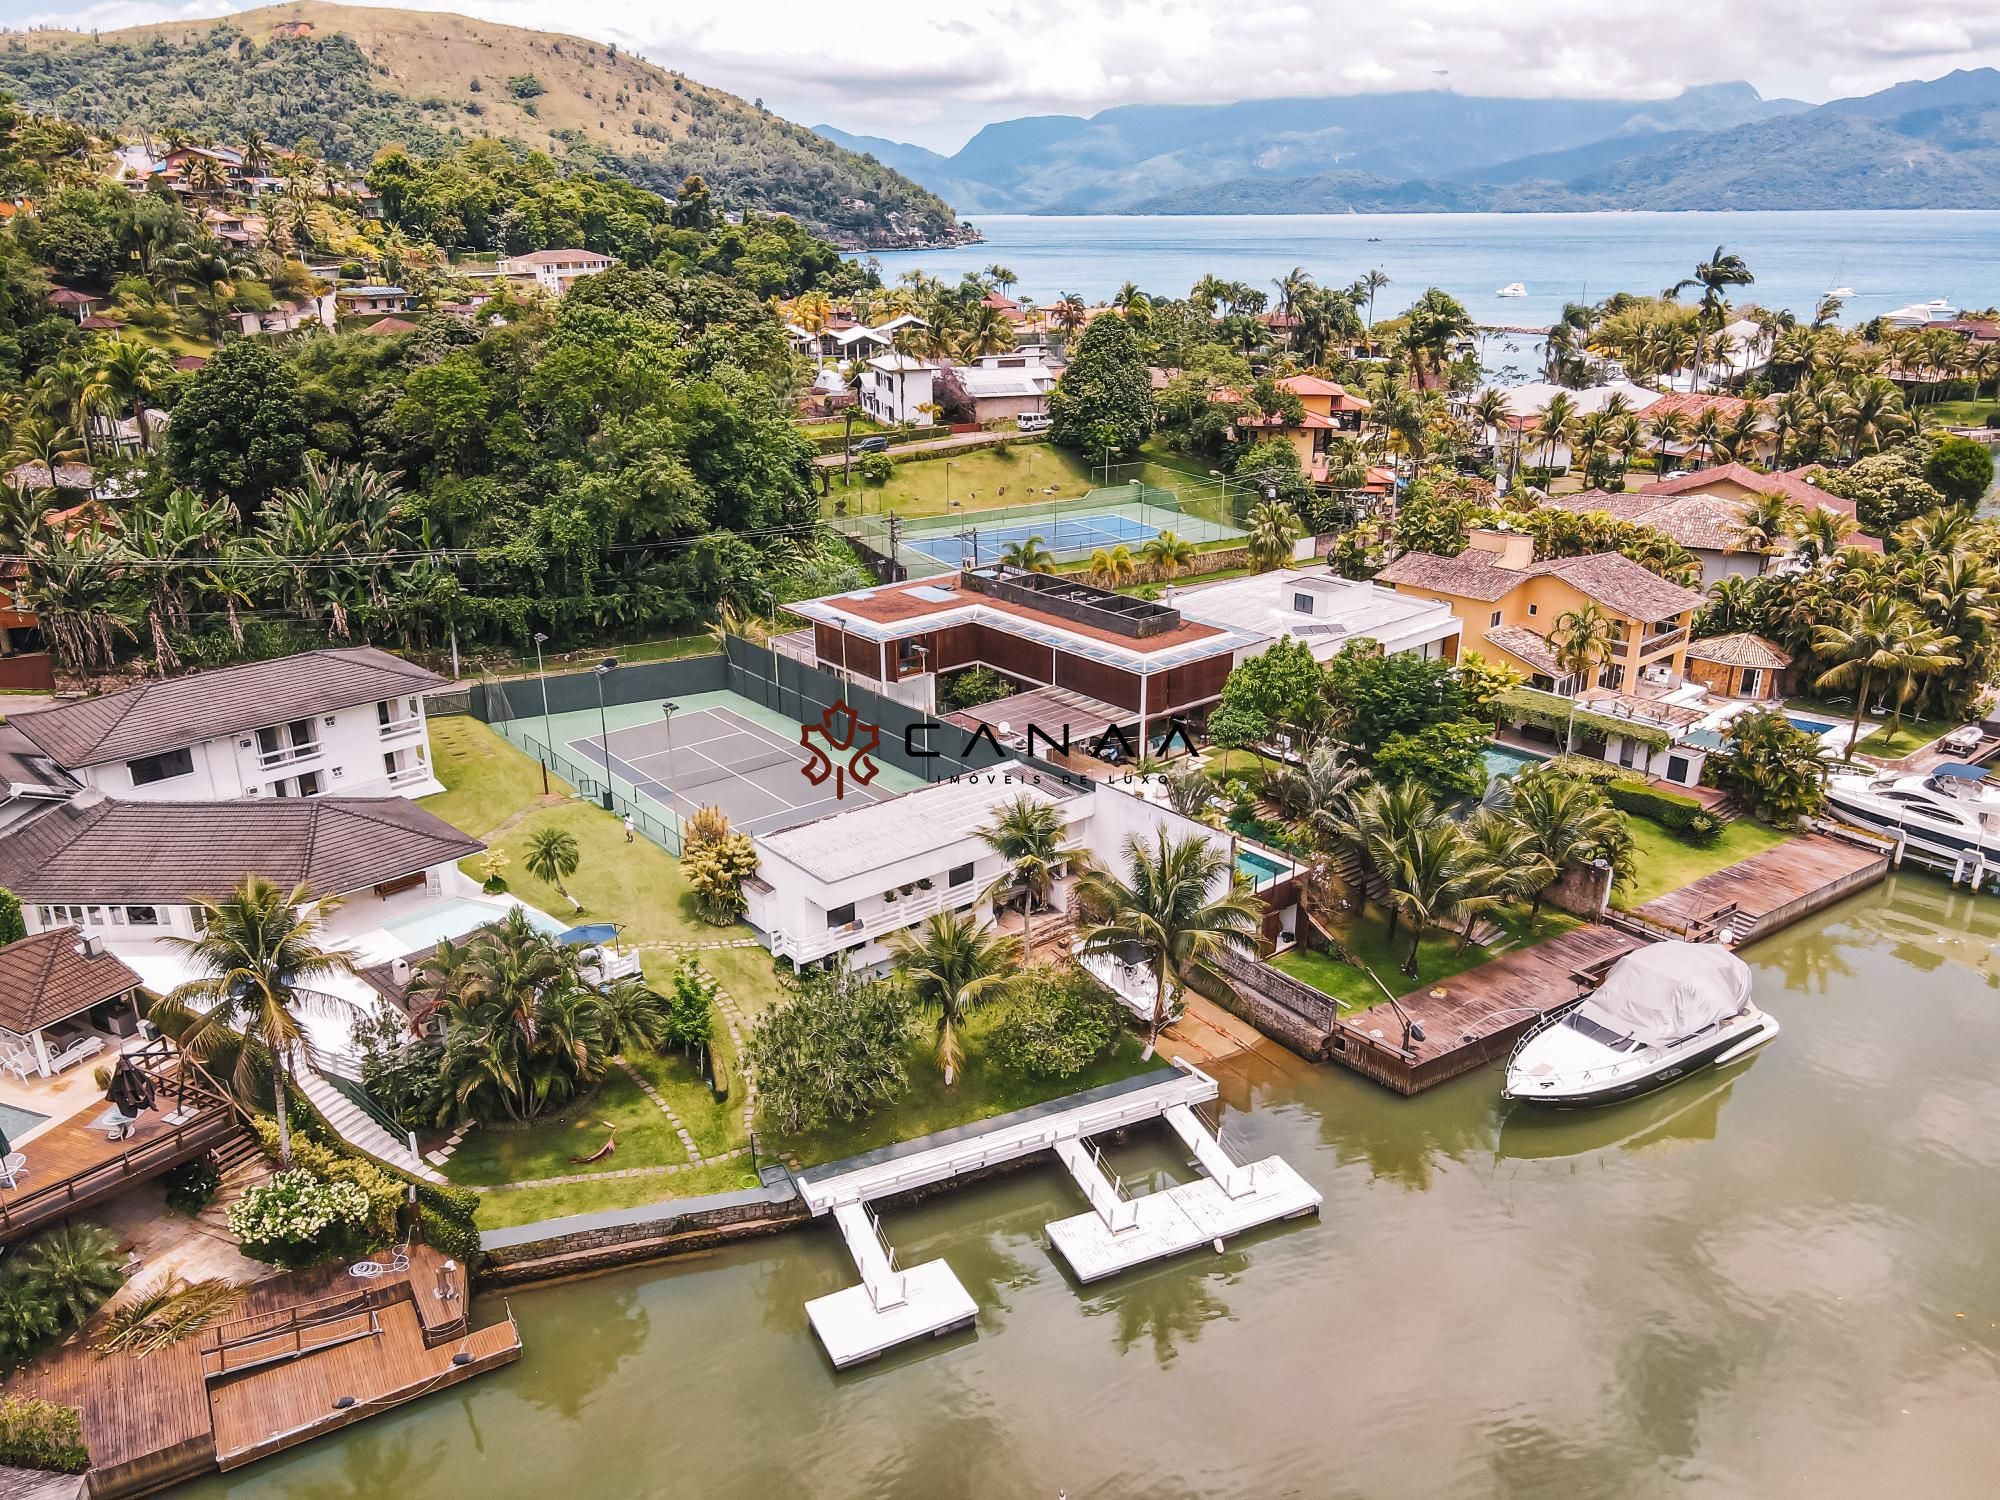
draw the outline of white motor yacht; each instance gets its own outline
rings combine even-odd
[[[1902,835],[1911,846],[1963,863],[1969,859],[2000,868],[2000,791],[1985,768],[1961,762],[1944,762],[1917,773],[1838,773],[1828,777],[1827,800],[1843,819],[1892,837]]]
[[[1495,295],[1505,298],[1524,298],[1528,295],[1528,291],[1524,283],[1517,281],[1508,284],[1497,290]]]
[[[1736,1061],[1778,1035],[1778,1022],[1753,1004],[1751,971],[1723,945],[1674,941],[1653,944],[1630,953],[1614,964],[1597,990],[1561,1015],[1549,1017],[1524,1035],[1508,1061],[1503,1097],[1539,1107],[1570,1110],[1612,1103],[1646,1094],[1699,1070]]]

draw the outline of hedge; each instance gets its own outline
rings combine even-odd
[[[1691,842],[1706,843],[1719,836],[1722,823],[1695,798],[1660,787],[1621,779],[1615,779],[1605,784],[1606,793],[1613,805],[1624,811],[1647,819]]]
[[[0,1396],[0,1466],[79,1475],[90,1467],[90,1456],[82,1438],[80,1415],[76,1408],[36,1398]]]
[[[1502,695],[1495,704],[1503,720],[1532,724],[1560,733],[1565,733],[1573,718],[1575,728],[1581,735],[1603,737],[1618,736],[1656,752],[1667,749],[1672,742],[1671,735],[1662,729],[1572,706],[1571,701],[1559,695],[1528,687],[1518,687]]]

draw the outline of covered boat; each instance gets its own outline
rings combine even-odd
[[[1503,1097],[1551,1108],[1576,1108],[1617,1101],[1647,1093],[1699,1069],[1734,1061],[1778,1034],[1778,1023],[1753,1004],[1751,970],[1732,952],[1720,945],[1674,941],[1649,945],[1619,959],[1596,991],[1562,1015],[1548,1018],[1525,1034],[1509,1059]]]

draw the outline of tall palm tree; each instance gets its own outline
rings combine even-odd
[[[1023,953],[1032,962],[1034,949],[1032,921],[1034,907],[1048,903],[1060,870],[1082,871],[1091,861],[1087,849],[1067,843],[1067,825],[1057,805],[1023,793],[997,810],[994,821],[979,831],[984,842],[1009,863],[1007,872],[989,889],[989,899],[1000,899],[1018,892],[1023,896]]]
[[[1841,622],[1819,625],[1812,642],[1815,653],[1833,663],[1815,679],[1815,686],[1824,690],[1852,689],[1855,696],[1851,730],[1843,758],[1851,763],[1860,725],[1874,686],[1885,680],[1896,685],[1895,718],[1898,725],[1914,684],[1925,675],[1955,667],[1957,638],[1940,633],[1904,601],[1883,594],[1855,604]]]
[[[1465,855],[1473,867],[1472,892],[1460,901],[1453,918],[1462,922],[1460,950],[1469,944],[1476,918],[1483,912],[1536,893],[1556,878],[1557,866],[1537,848],[1528,830],[1508,812],[1494,806],[1480,809],[1464,826],[1467,842]]]
[[[1074,293],[1066,293],[1050,308],[1053,318],[1057,325],[1065,334],[1072,335],[1082,328],[1087,320],[1087,308],[1082,298]]]
[[[167,938],[198,976],[178,985],[162,1002],[179,1028],[178,1046],[197,1061],[234,1046],[239,1036],[251,1046],[238,1046],[233,1081],[241,1097],[249,1097],[259,1056],[270,1061],[280,1169],[292,1165],[287,1091],[298,1050],[312,1051],[300,1014],[313,1010],[339,1013],[349,1004],[320,987],[328,980],[357,972],[349,951],[325,940],[324,922],[339,906],[337,898],[316,898],[303,883],[286,891],[253,874],[226,900],[200,903],[200,936]]]
[[[1258,504],[1248,514],[1245,544],[1254,565],[1261,570],[1275,566],[1290,558],[1293,545],[1302,533],[1303,528],[1295,509],[1281,501],[1271,500]]]
[[[109,399],[127,410],[135,422],[141,451],[149,449],[151,444],[146,415],[148,403],[165,393],[175,376],[171,360],[161,348],[131,339],[109,339],[101,346],[96,362],[96,373]]]
[[[46,417],[38,416],[22,419],[13,426],[7,460],[12,465],[39,464],[47,474],[47,488],[56,489],[59,467],[82,453],[81,443],[73,430]]]
[[[1170,580],[1193,562],[1196,552],[1195,545],[1171,530],[1163,530],[1143,544],[1139,555],[1158,575]]]
[[[1742,257],[1727,251],[1719,244],[1709,259],[1698,264],[1693,276],[1676,283],[1669,295],[1698,286],[1704,291],[1696,323],[1696,341],[1691,390],[1699,390],[1703,363],[1703,331],[1711,321],[1719,331],[1728,306],[1723,294],[1727,287],[1750,285],[1755,279]]]
[[[1365,272],[1358,280],[1356,284],[1365,294],[1367,309],[1367,329],[1372,335],[1373,312],[1376,293],[1390,284],[1390,279],[1386,273],[1378,268]]]
[[[1512,785],[1510,814],[1527,835],[1522,852],[1545,859],[1557,870],[1569,864],[1603,858],[1616,866],[1629,861],[1630,835],[1621,816],[1602,790],[1589,782],[1563,775],[1535,774],[1516,778]],[[1534,890],[1529,914],[1537,918],[1547,882]]]
[[[1673,447],[1686,442],[1688,436],[1686,418],[1677,410],[1670,409],[1649,421],[1651,439],[1657,451],[1656,474],[1663,478],[1668,471]]]
[[[1502,391],[1497,387],[1489,386],[1479,392],[1466,409],[1467,420],[1474,428],[1478,441],[1485,442],[1489,434],[1497,455],[1502,435],[1512,427],[1512,414]]]
[[[1156,978],[1151,1033],[1154,1044],[1171,1018],[1174,988],[1196,986],[1212,993],[1229,986],[1215,959],[1226,950],[1255,955],[1263,910],[1253,895],[1234,887],[1232,861],[1226,846],[1195,833],[1177,841],[1161,828],[1152,842],[1130,836],[1122,850],[1128,873],[1123,880],[1102,869],[1087,870],[1077,882],[1082,907],[1098,918],[1082,932],[1082,951],[1097,954],[1135,947]]]
[[[1543,469],[1552,469],[1554,447],[1566,441],[1575,426],[1577,409],[1574,399],[1566,392],[1558,391],[1534,418],[1537,440],[1543,451]]]
[[[563,881],[575,873],[580,864],[580,850],[574,835],[561,827],[545,827],[534,830],[529,837],[524,865],[532,876],[552,886],[580,912],[584,909],[567,890]]]
[[[1569,695],[1571,706],[1565,740],[1565,755],[1573,749],[1574,712],[1576,696],[1591,686],[1599,670],[1610,661],[1617,643],[1617,625],[1596,602],[1587,602],[1558,616],[1547,639],[1556,659],[1570,681]]]
[[[1396,846],[1387,877],[1390,898],[1411,923],[1411,944],[1402,969],[1413,984],[1419,980],[1421,939],[1432,925],[1465,908],[1489,887],[1482,864],[1469,857],[1466,838],[1456,825],[1446,820],[1419,826]]]
[[[1033,573],[1051,573],[1055,571],[1053,555],[1046,547],[1042,535],[1033,535],[1021,540],[1007,543],[1001,551],[1000,562]]]
[[[1717,447],[1724,441],[1725,431],[1722,417],[1714,407],[1706,407],[1695,415],[1688,429],[1688,439],[1700,456],[1696,467],[1705,467],[1714,461]]]
[[[139,565],[133,571],[147,593],[146,615],[158,671],[165,677],[180,664],[169,635],[171,628],[188,626],[185,565],[217,555],[234,528],[233,512],[227,504],[208,500],[196,491],[179,486],[154,502],[142,501],[128,510],[117,544],[121,557]]]
[[[1348,796],[1346,811],[1327,820],[1326,831],[1334,833],[1339,843],[1355,851],[1380,888],[1391,886],[1400,851],[1409,845],[1418,830],[1446,820],[1446,815],[1431,793],[1414,780],[1395,784],[1371,783]],[[1393,945],[1403,908],[1392,901],[1387,904],[1388,923],[1387,940]]]
[[[921,927],[894,933],[888,941],[897,967],[909,981],[917,1001],[937,1014],[936,1054],[947,1088],[952,1086],[963,1064],[962,1030],[968,1010],[1006,986],[1017,964],[1020,949],[1013,939],[982,930],[979,919],[971,913],[939,912],[929,917]]]
[[[1843,513],[1822,505],[1816,505],[1801,514],[1795,525],[1796,556],[1808,566],[1814,566],[1831,560],[1846,545],[1855,528],[1854,520]]]
[[[1910,430],[1912,423],[1901,394],[1895,383],[1882,375],[1864,377],[1834,397],[1832,417],[1848,456],[1857,458],[1865,452],[1880,452],[1886,441]]]
[[[1761,492],[1745,500],[1733,539],[1748,550],[1766,558],[1779,550],[1795,535],[1801,516],[1797,507],[1783,493]]]

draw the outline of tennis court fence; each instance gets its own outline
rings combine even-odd
[[[549,771],[572,785],[578,792],[602,806],[608,789],[614,813],[632,818],[635,830],[676,857],[683,851],[682,821],[672,810],[649,800],[643,804],[617,787],[615,777],[608,781],[606,766],[582,764],[568,754],[547,745],[533,734],[522,734],[521,743],[526,752],[543,763]]]
[[[1232,540],[1245,534],[1241,528],[1184,506],[1176,492],[1138,482],[1095,488],[1083,496],[925,517],[843,516],[829,522],[836,530],[884,558],[891,557],[912,577],[926,577],[1001,560],[1002,550],[1033,538],[1059,562],[1086,560],[1098,550],[1126,546],[1136,554],[1152,537],[1167,531],[1196,544]]]

